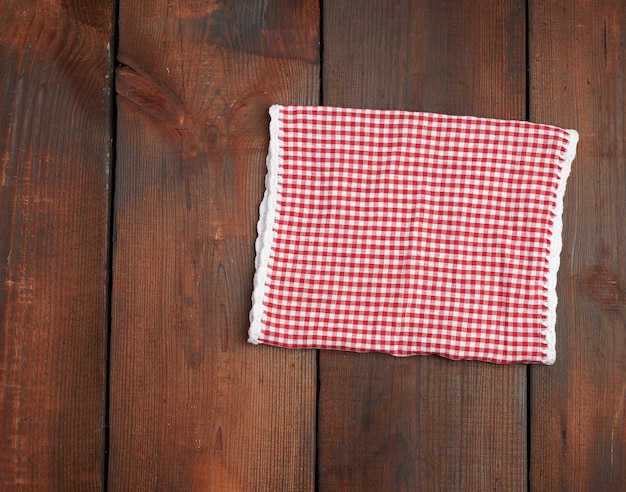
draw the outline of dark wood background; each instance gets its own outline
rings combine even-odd
[[[502,490],[626,490],[626,244],[625,83],[626,3],[618,0],[387,1],[383,0],[154,0],[0,0],[0,490],[181,490]],[[269,105],[296,103],[417,110],[536,121],[579,130],[581,138],[565,198],[563,245],[558,285],[557,363],[550,367],[451,361],[436,357],[394,358],[386,355],[284,350],[246,344],[258,207],[263,191]]]

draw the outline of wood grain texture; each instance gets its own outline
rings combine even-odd
[[[625,100],[626,78],[626,13],[622,1],[596,1],[552,2],[530,1],[530,99],[532,120],[579,130],[580,141],[565,195],[563,245],[558,283],[557,358],[555,366],[531,369],[532,434],[530,482],[533,490],[623,490],[626,482],[626,310],[625,302],[626,262],[624,215],[626,208]]]
[[[112,5],[110,1],[65,2],[52,0],[32,3],[4,0],[0,2],[0,212],[0,490],[101,490],[103,485],[107,319],[107,244],[109,208],[109,169],[111,161],[110,119],[112,62],[108,48],[112,33]]]
[[[111,361],[111,457],[109,485],[114,490],[311,490],[314,482],[316,378],[316,353],[253,346],[246,343],[251,296],[258,207],[262,196],[268,140],[269,106],[274,103],[316,103],[319,90],[319,7],[315,1],[205,2],[184,1],[122,2],[120,8],[119,68],[116,76],[118,112],[113,310]]]
[[[319,490],[524,490],[526,486],[526,368],[520,365],[504,366],[475,362],[455,362],[436,357],[393,358],[389,355],[324,352],[320,353],[319,452]],[[328,105],[419,110],[493,117],[523,119],[525,115],[525,13],[523,1],[487,2],[369,1],[333,0],[324,3],[323,102]]]

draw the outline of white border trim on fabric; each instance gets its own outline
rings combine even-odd
[[[270,261],[270,256],[275,235],[274,228],[277,216],[277,203],[280,192],[280,183],[279,178],[282,161],[280,145],[280,138],[282,134],[282,123],[279,116],[284,106],[280,105],[274,105],[269,108],[270,120],[270,138],[269,149],[266,161],[267,171],[265,179],[265,192],[259,208],[259,220],[257,226],[257,238],[255,244],[256,255],[255,260],[255,272],[253,284],[252,302],[248,343],[258,344],[262,343],[264,303],[267,295],[267,278]]]
[[[567,130],[569,138],[558,179],[556,194],[556,202],[554,211],[555,217],[550,233],[550,247],[548,261],[548,269],[547,286],[548,296],[547,317],[545,331],[547,350],[542,362],[547,365],[553,364],[556,359],[556,313],[558,301],[556,289],[557,275],[560,265],[560,255],[562,248],[562,224],[563,204],[567,180],[571,170],[571,166],[576,154],[576,149],[579,138],[578,133],[574,130]]]

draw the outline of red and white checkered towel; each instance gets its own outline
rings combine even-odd
[[[288,347],[384,352],[399,356],[435,354],[454,359],[471,359],[502,363],[553,363],[555,359],[556,281],[561,244],[563,194],[579,136],[575,131],[526,122],[396,111],[297,106],[272,106],[265,196],[261,204],[249,342]]]

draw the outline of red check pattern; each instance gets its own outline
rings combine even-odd
[[[502,363],[550,363],[554,362],[555,288],[561,245],[561,219],[563,195],[578,137],[576,131],[524,122],[401,111],[363,110],[327,107],[273,106],[266,192],[261,208],[249,341],[285,347],[385,352],[398,356],[435,354],[454,359],[471,359]]]

